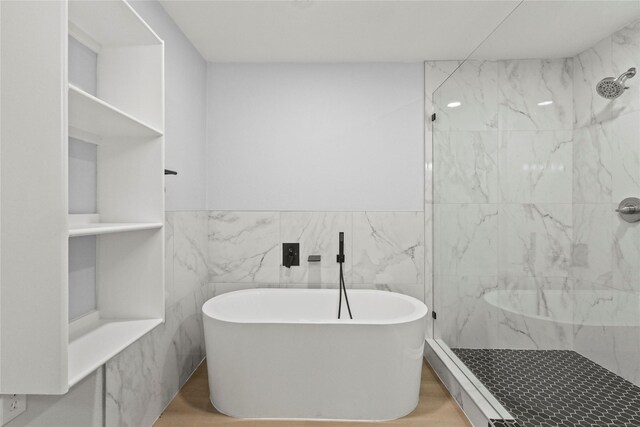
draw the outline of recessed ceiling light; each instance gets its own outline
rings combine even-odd
[[[536,104],[539,106],[545,106],[553,104],[553,101],[543,101]]]
[[[447,104],[447,107],[451,108],[455,108],[461,106],[461,102],[455,101]]]

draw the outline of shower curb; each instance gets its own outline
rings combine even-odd
[[[513,419],[504,408],[500,406],[502,414],[497,411],[492,404],[482,394],[450,357],[434,339],[425,339],[424,357],[474,427],[482,427],[498,425],[517,425]]]

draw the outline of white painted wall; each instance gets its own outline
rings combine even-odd
[[[85,236],[69,239],[69,321],[75,320],[86,314],[90,313],[97,308],[96,289],[96,236]]]
[[[97,146],[93,144],[87,143],[70,137],[68,146],[69,154],[68,164],[69,174],[69,214],[92,214],[97,213]]]
[[[96,96],[97,90],[97,54],[74,38],[70,36],[68,38],[68,56],[69,60],[68,77],[69,82],[88,93]]]
[[[208,68],[207,87],[207,208],[214,210],[394,210],[423,211],[423,108],[423,64],[210,64]]]
[[[205,143],[206,81],[206,62],[168,15],[157,1],[131,1],[130,4],[165,42],[165,168],[178,171],[178,176],[166,176],[166,210],[205,210]]]
[[[27,399],[27,411],[8,423],[5,427],[104,427],[103,395],[104,381],[103,368],[100,368],[73,387],[66,395],[29,395]]]

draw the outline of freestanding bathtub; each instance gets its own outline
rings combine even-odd
[[[349,290],[349,299],[354,319],[349,321],[343,299],[343,319],[337,321],[338,289],[251,289],[224,294],[211,299],[203,305],[204,327],[211,403],[222,413],[242,418],[356,420],[392,420],[410,413],[418,404],[427,308],[420,300],[400,294],[373,290]]]

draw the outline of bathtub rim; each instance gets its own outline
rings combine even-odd
[[[302,319],[295,321],[278,319],[258,320],[254,319],[232,318],[225,316],[215,315],[208,309],[207,305],[213,305],[214,300],[219,303],[223,299],[245,293],[257,293],[284,292],[299,293],[324,292],[326,293],[338,291],[338,289],[310,289],[288,288],[253,288],[228,292],[220,295],[215,296],[205,301],[201,308],[202,315],[216,321],[227,323],[240,324],[281,325],[370,325],[391,326],[404,324],[422,320],[427,316],[429,309],[426,304],[416,298],[396,292],[392,291],[369,289],[348,289],[349,294],[354,293],[387,294],[391,294],[393,298],[399,298],[412,304],[414,308],[414,312],[408,315],[402,316],[387,320],[370,320],[348,319],[349,318],[320,320],[314,319]]]

